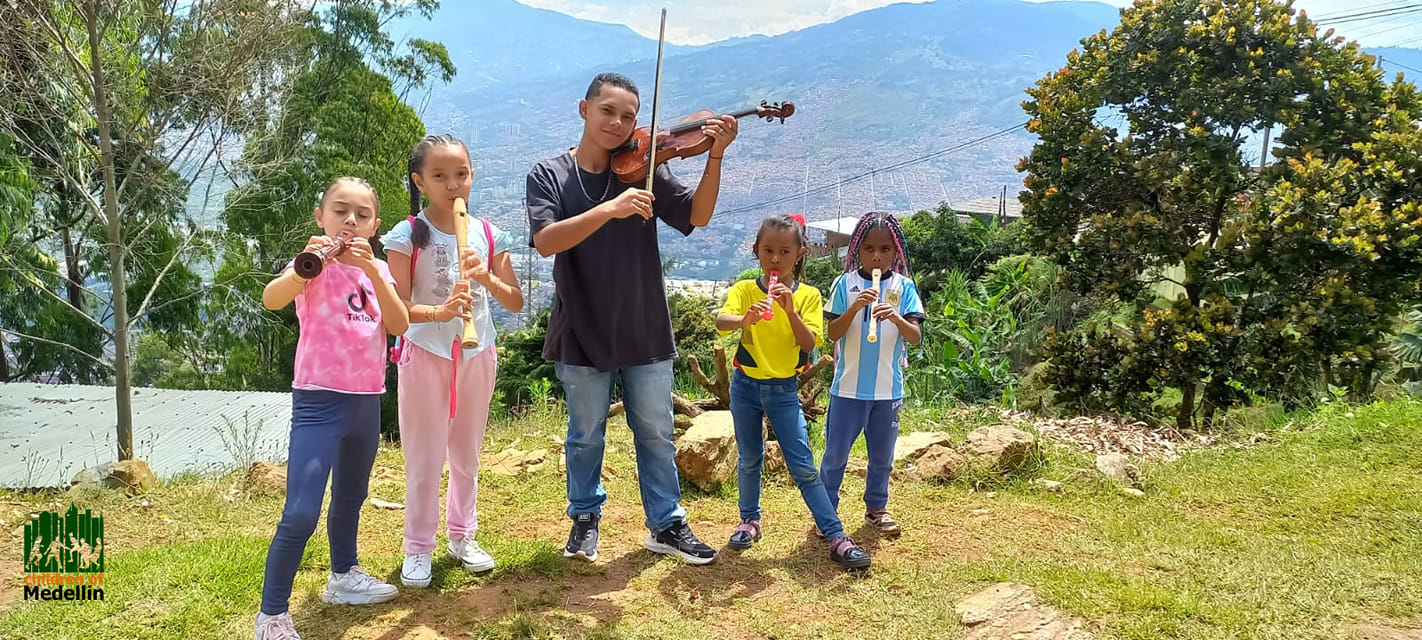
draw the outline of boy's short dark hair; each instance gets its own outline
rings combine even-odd
[[[634,95],[640,97],[638,90],[634,82],[629,78],[623,75],[616,73],[607,72],[598,74],[592,81],[588,88],[584,99],[591,100],[599,95],[604,85],[609,85],[621,88],[628,91]]]

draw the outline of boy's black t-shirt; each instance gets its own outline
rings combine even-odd
[[[554,256],[555,295],[543,352],[545,359],[607,371],[666,360],[676,356],[655,222],[636,216],[610,220],[579,244]],[[579,215],[635,186],[622,183],[610,171],[594,175],[579,168],[570,152],[534,164],[527,177],[526,206],[530,229],[529,244],[533,247],[533,235],[549,224]],[[681,183],[664,164],[657,168],[653,188],[655,217],[686,235],[691,234],[691,202],[695,191]]]

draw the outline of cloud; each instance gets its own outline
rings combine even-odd
[[[661,2],[648,2],[644,0],[605,0],[601,2],[586,2],[579,0],[518,0],[526,5],[553,10],[585,19],[625,25],[640,34],[652,38],[657,38],[660,10],[664,5],[668,10],[667,41],[676,44],[703,44],[726,39],[758,34],[775,35],[833,21],[857,13],[894,3],[886,0],[724,0],[713,4],[695,0],[665,0]],[[927,0],[902,0],[909,2],[922,2]]]
[[[667,41],[676,44],[704,44],[721,40],[758,34],[775,35],[837,20],[853,14],[899,2],[924,2],[929,0],[722,0],[713,4],[702,0],[601,0],[590,2],[579,0],[517,0],[526,5],[553,10],[584,19],[624,25],[647,37],[657,38],[660,9],[665,6],[668,10]],[[1358,39],[1366,45],[1418,44],[1418,32],[1422,27],[1415,15],[1348,23],[1338,27],[1339,35]],[[1294,6],[1317,18],[1333,17],[1358,11],[1358,0],[1296,0]],[[1130,6],[1132,0],[1094,0],[1119,7]],[[978,2],[987,0],[936,0],[943,2]],[[1023,0],[1031,2],[1046,2],[1062,0]]]

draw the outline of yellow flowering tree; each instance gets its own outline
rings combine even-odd
[[[1069,56],[1066,66],[1037,82],[1024,106],[1039,142],[1023,161],[1025,232],[1034,245],[1061,264],[1068,284],[1080,291],[1115,296],[1142,311],[1104,326],[1087,326],[1048,341],[1053,376],[1062,394],[1087,406],[1137,412],[1164,388],[1179,388],[1183,397],[1174,419],[1180,429],[1210,422],[1214,413],[1243,399],[1247,389],[1279,397],[1327,380],[1365,394],[1373,383],[1389,324],[1402,306],[1418,299],[1417,276],[1422,274],[1422,255],[1417,251],[1419,106],[1415,88],[1399,81],[1390,84],[1357,45],[1319,32],[1311,21],[1282,0],[1138,0],[1114,31],[1094,34]],[[1269,129],[1279,133],[1268,169],[1257,170],[1258,136]]]

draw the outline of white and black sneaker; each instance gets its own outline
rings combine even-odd
[[[579,558],[589,562],[595,561],[598,554],[597,549],[599,538],[599,526],[600,515],[593,513],[581,513],[574,517],[574,521],[563,555],[568,558]]]
[[[678,556],[692,565],[702,565],[710,563],[716,558],[716,551],[699,540],[694,534],[687,523],[683,521],[673,525],[659,533],[649,536],[644,545],[648,550],[658,554]]]

